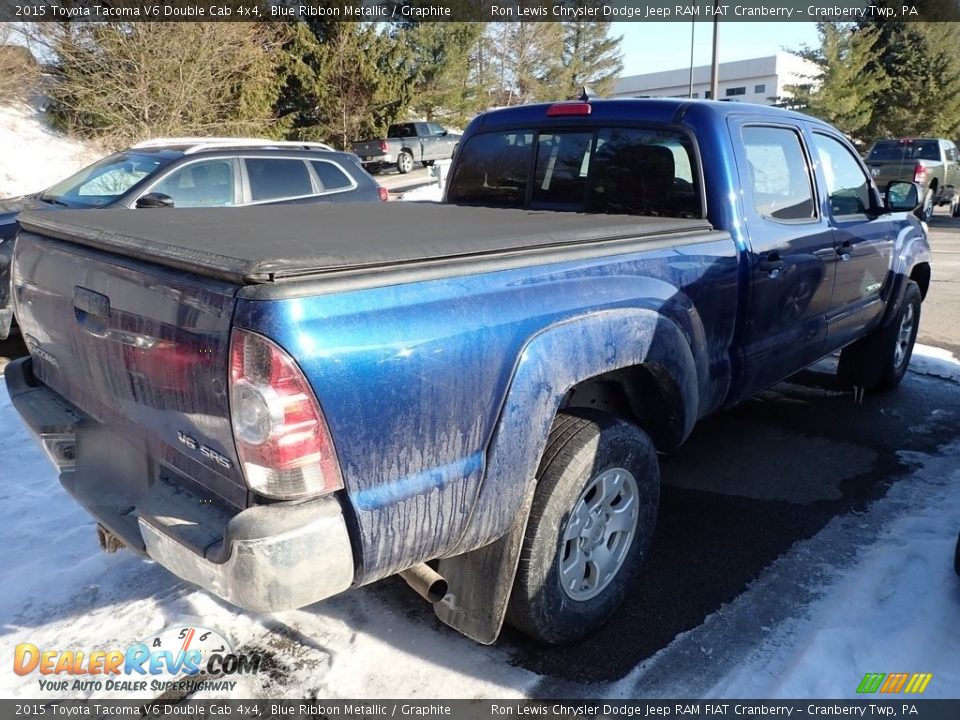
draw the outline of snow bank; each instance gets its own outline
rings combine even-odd
[[[404,193],[402,194],[400,199],[404,201],[427,202],[442,202],[443,190],[437,182],[430,185],[426,185]]]
[[[701,626],[683,634],[609,691],[618,696],[741,698],[857,698],[856,688],[866,673],[934,673],[923,698],[960,698],[960,579],[953,572],[953,556],[960,524],[960,442],[953,442],[935,455],[901,451],[900,459],[917,469],[863,514],[838,515],[817,536],[795,545],[733,602],[707,618]],[[958,365],[920,352],[937,371]]]
[[[68,139],[61,134],[51,129],[38,108],[22,103],[0,106],[0,198],[17,196],[42,190],[102,157],[105,153],[85,143]]]
[[[949,380],[960,382],[960,361],[949,350],[917,344],[914,349],[909,368],[911,372],[934,376]]]

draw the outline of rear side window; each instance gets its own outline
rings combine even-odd
[[[677,132],[632,128],[602,128],[586,130],[525,130],[496,132],[473,136],[464,146],[454,176],[450,179],[447,197],[449,202],[511,207],[677,217],[701,217],[702,205],[692,141]]]
[[[313,161],[312,166],[320,181],[322,191],[329,192],[334,190],[350,188],[353,184],[351,180],[341,168],[331,162],[323,161]]]
[[[293,159],[247,158],[245,162],[250,186],[251,198],[254,202],[292,198],[312,195],[314,191],[309,172],[305,162],[301,160]]]
[[[742,135],[747,159],[746,180],[751,188],[755,207],[759,215],[777,220],[807,220],[815,218],[815,208],[810,172],[798,134],[792,129],[777,127],[748,126],[743,128]]]

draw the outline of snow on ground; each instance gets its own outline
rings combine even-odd
[[[107,154],[85,143],[68,139],[61,134],[51,129],[36,107],[22,102],[11,105],[0,105],[0,198],[17,196],[42,190]]]
[[[0,637],[7,648],[26,642],[48,649],[120,649],[163,628],[193,618],[228,635],[239,650],[266,652],[276,665],[268,672],[241,680],[231,694],[238,697],[277,696],[335,698],[408,697],[525,697],[551,691],[539,676],[514,666],[500,647],[481,647],[440,626],[400,583],[380,583],[304,609],[267,616],[241,611],[173,577],[163,568],[125,552],[105,556],[97,547],[93,522],[60,487],[53,470],[17,416],[0,385],[0,502],[7,517],[22,520],[0,524],[0,544],[6,551],[0,574]],[[614,684],[563,689],[563,694],[596,697],[851,697],[864,672],[934,672],[926,697],[960,697],[960,580],[952,573],[952,554],[960,524],[960,445],[957,441],[935,456],[905,452],[901,457],[915,468],[913,476],[900,482],[863,514],[837,517],[815,537],[797,544],[736,599]],[[960,363],[919,346],[913,360],[925,374],[960,377]],[[37,674],[23,677],[0,672],[0,697],[37,697]],[[53,697],[119,696],[108,691],[55,693]]]
[[[425,185],[403,193],[400,199],[404,201],[427,202],[441,202],[443,195],[443,190],[437,182],[429,185]]]
[[[0,643],[10,651],[0,677],[0,697],[123,697],[130,693],[102,692],[45,693],[39,690],[37,672],[20,677],[9,670],[14,645],[30,642],[40,648],[65,650],[122,649],[169,626],[194,619],[204,626],[224,631],[236,649],[267,652],[279,667],[241,680],[232,695],[236,697],[278,696],[336,698],[399,697],[523,697],[538,677],[511,666],[501,649],[481,647],[439,626],[424,602],[412,618],[408,601],[413,592],[398,583],[381,583],[305,609],[266,616],[241,611],[177,579],[161,567],[123,551],[108,556],[98,549],[94,522],[61,488],[55,472],[13,409],[4,385],[0,384],[0,501],[5,517],[20,521],[0,523],[0,545],[5,551],[0,577]],[[142,698],[157,696],[148,690],[132,695]]]
[[[912,476],[895,484],[884,498],[874,503],[863,515],[837,516],[817,536],[798,544],[777,561],[736,600],[706,619],[702,626],[681,635],[608,691],[624,697],[811,698],[855,698],[857,686],[866,672],[932,672],[934,676],[923,698],[960,698],[960,579],[953,573],[953,558],[960,526],[960,441],[955,441],[934,455],[902,451],[899,458],[915,468]],[[960,361],[940,349],[917,345],[911,363],[911,371],[960,382]]]
[[[960,382],[960,361],[949,350],[917,344],[914,349],[910,365],[911,371],[955,381]]]

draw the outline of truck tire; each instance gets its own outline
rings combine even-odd
[[[603,623],[622,602],[633,576],[648,554],[655,526],[659,499],[659,471],[656,453],[650,439],[637,426],[602,412],[559,413],[553,426],[538,471],[538,481],[507,613],[507,622],[537,640],[551,644],[568,643],[586,636]]]
[[[412,171],[414,163],[413,155],[403,150],[398,156],[397,161],[397,168],[400,174],[406,174]]]
[[[382,164],[378,163],[372,163],[364,167],[371,175],[375,175],[380,173],[383,169]]]
[[[907,281],[900,309],[896,317],[890,322],[876,329],[868,336],[842,350],[837,373],[850,384],[876,390],[893,390],[899,385],[909,364],[918,331],[921,306],[921,295],[918,285],[912,281]]]
[[[951,213],[950,213],[953,218],[960,218],[960,192],[954,198],[952,203],[950,207]]]

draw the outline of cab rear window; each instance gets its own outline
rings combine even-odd
[[[472,137],[464,145],[455,171],[449,182],[447,200],[451,203],[672,217],[702,217],[702,206],[699,180],[691,140],[674,131],[631,128],[600,128],[585,130],[515,130],[486,133]]]
[[[868,157],[868,161],[882,162],[887,161],[900,161],[920,159],[933,160],[939,160],[940,156],[938,140],[886,140],[876,142],[870,151]]]

